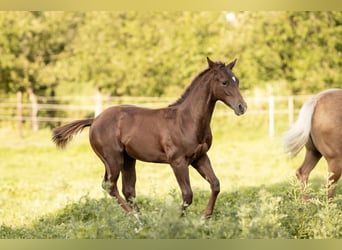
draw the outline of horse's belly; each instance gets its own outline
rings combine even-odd
[[[137,141],[131,141],[125,145],[125,150],[128,155],[135,159],[147,162],[162,163],[167,163],[167,158],[165,152],[163,152],[162,148],[155,143],[147,141],[143,142]]]

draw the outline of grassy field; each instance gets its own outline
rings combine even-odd
[[[290,160],[283,152],[280,137],[287,127],[287,122],[281,116],[277,121],[275,138],[268,138],[266,117],[259,115],[236,117],[232,115],[226,116],[214,116],[212,127],[214,134],[213,145],[209,152],[214,169],[221,183],[221,190],[212,219],[203,220],[201,214],[209,198],[210,190],[207,182],[191,169],[190,176],[194,194],[193,204],[188,209],[185,217],[179,218],[180,192],[171,168],[167,165],[163,165],[137,162],[137,203],[142,211],[138,219],[133,215],[126,215],[113,198],[109,197],[101,188],[104,169],[102,164],[90,148],[86,130],[76,137],[66,150],[62,151],[55,148],[50,138],[52,133],[47,129],[35,134],[26,133],[24,139],[19,139],[14,130],[4,127],[0,128],[1,143],[0,148],[0,170],[1,174],[0,193],[0,238],[60,238],[64,239],[93,238],[115,238],[124,239],[147,238],[151,239],[218,238],[342,238],[342,190],[340,185],[337,190],[337,196],[330,204],[325,197],[326,191],[324,183],[327,176],[326,163],[322,160],[310,176],[310,201],[302,204],[300,186],[294,177],[294,172],[303,159],[303,151],[297,158]]]

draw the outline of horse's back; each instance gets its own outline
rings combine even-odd
[[[114,106],[110,107],[103,111],[100,115],[96,117],[92,125],[91,132],[103,131],[109,131],[107,133],[101,133],[109,135],[111,131],[116,131],[116,133],[124,133],[122,132],[128,133],[128,130],[134,130],[137,126],[139,127],[144,122],[142,120],[152,122],[153,118],[159,117],[158,116],[159,111],[156,109],[151,109],[139,107],[131,105],[122,105],[118,106]]]
[[[342,89],[329,89],[317,95],[317,101],[314,113],[312,119],[312,124],[311,133],[312,139],[316,147],[321,153],[324,157],[334,157],[337,155],[342,155]]]

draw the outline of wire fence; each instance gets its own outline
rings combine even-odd
[[[37,111],[35,115],[32,114],[32,103],[24,99],[19,103],[17,98],[0,98],[0,126],[3,127],[11,123],[13,128],[17,123],[19,127],[23,123],[37,122],[41,126],[49,126],[53,127],[62,124],[78,119],[93,117],[97,115],[106,108],[113,105],[130,104],[148,108],[160,108],[165,107],[176,100],[176,98],[168,97],[117,97],[96,95],[94,96],[69,96],[53,97],[37,96]],[[258,97],[249,97],[245,99],[248,105],[248,116],[262,115],[264,119],[268,119],[268,132],[270,137],[275,136],[275,124],[277,115],[285,115],[289,125],[293,123],[296,115],[302,105],[310,96],[262,96]],[[215,116],[228,116],[234,114],[222,105],[217,105],[215,112]]]

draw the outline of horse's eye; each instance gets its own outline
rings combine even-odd
[[[226,80],[221,83],[224,85],[228,85],[229,84],[229,80]]]

